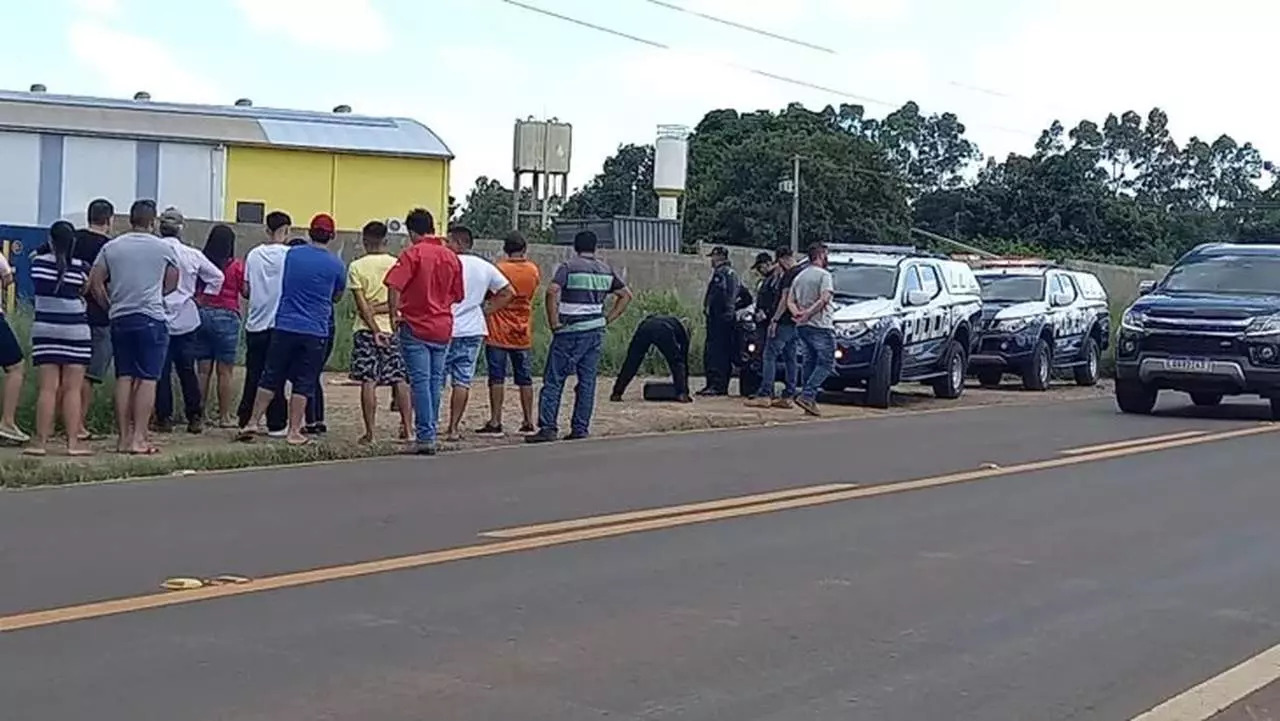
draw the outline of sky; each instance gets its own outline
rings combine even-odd
[[[411,117],[433,129],[453,150],[452,193],[462,200],[478,175],[510,181],[513,123],[517,118],[554,117],[573,124],[572,188],[585,184],[620,143],[652,143],[657,124],[695,125],[707,111],[718,108],[779,109],[796,100],[812,107],[862,102],[871,116],[882,116],[912,99],[926,112],[956,112],[986,156],[1029,152],[1040,130],[1057,117],[1070,127],[1083,117],[1102,122],[1107,113],[1163,107],[1180,142],[1195,134],[1210,141],[1222,133],[1256,144],[1267,158],[1280,159],[1280,94],[1269,89],[1280,10],[1275,0],[1216,0],[1212,3],[1120,0],[668,0],[674,4],[786,35],[836,52],[812,50],[714,23],[643,0],[526,0],[522,2],[668,45],[672,50],[654,48],[541,15],[500,0],[47,0],[2,3],[0,25],[9,31],[0,47],[0,87],[17,90],[42,82],[50,92],[120,97],[147,90],[155,100],[223,104],[248,96],[259,106],[325,110],[346,103],[357,113]],[[828,91],[798,87],[742,71],[743,66],[824,85]]]

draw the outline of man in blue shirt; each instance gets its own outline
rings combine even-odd
[[[281,284],[281,294],[265,368],[256,394],[252,416],[240,431],[240,440],[252,440],[258,423],[272,399],[283,391],[285,380],[290,383],[288,444],[299,445],[309,442],[303,431],[307,402],[317,391],[324,362],[333,306],[346,290],[346,270],[340,259],[326,247],[335,235],[334,220],[322,213],[311,221],[309,232],[310,243],[290,248],[285,255]]]

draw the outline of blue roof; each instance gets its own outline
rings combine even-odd
[[[440,137],[423,124],[412,119],[270,108],[167,103],[148,100],[138,101],[0,90],[0,128],[9,129],[197,141],[209,141],[238,145],[262,145],[365,154],[426,157],[451,159],[454,155]]]

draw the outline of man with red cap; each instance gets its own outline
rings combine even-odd
[[[326,357],[327,345],[332,334],[333,306],[346,290],[346,270],[341,260],[326,247],[335,235],[334,221],[328,214],[319,214],[312,219],[309,229],[309,243],[291,248],[286,252],[282,275],[280,299],[265,367],[257,392],[251,417],[239,433],[242,440],[250,440],[271,399],[282,392],[286,380],[293,386],[289,407],[288,442],[297,446],[309,441],[303,432],[307,401],[316,394]]]

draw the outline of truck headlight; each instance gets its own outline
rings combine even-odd
[[[866,333],[869,328],[869,324],[864,321],[844,321],[835,323],[835,333],[837,337],[844,339],[851,339],[856,338]]]
[[[1016,334],[1026,329],[1033,323],[1033,317],[1027,316],[1023,317],[999,320],[996,324],[995,329],[997,333]]]
[[[1245,334],[1250,337],[1280,335],[1280,314],[1257,317],[1253,319],[1247,328]]]
[[[1121,324],[1122,329],[1133,331],[1142,332],[1145,328],[1146,314],[1140,311],[1130,310],[1122,315]]]

